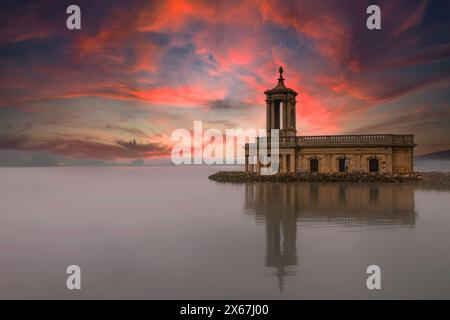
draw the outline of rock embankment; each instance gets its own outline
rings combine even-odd
[[[221,171],[209,176],[209,179],[220,182],[242,183],[247,182],[417,182],[424,181],[424,177],[430,175],[425,173],[401,174],[367,173],[307,173],[303,172],[289,173],[283,173],[272,175],[259,175],[252,173],[248,173],[240,171]],[[450,175],[445,179],[450,180]]]

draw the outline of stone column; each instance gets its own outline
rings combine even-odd
[[[296,130],[296,114],[294,104],[293,106],[292,102],[290,103],[291,109],[291,116],[293,117],[291,121],[292,121],[292,130]]]
[[[361,155],[361,170],[364,172],[369,172],[368,167],[368,157],[364,155]]]
[[[286,106],[286,129],[291,129],[291,126],[290,124],[291,118],[290,105],[287,98],[286,100],[285,98],[284,103]]]
[[[393,170],[392,161],[392,154],[388,154],[387,157],[387,169],[388,173],[392,174]]]
[[[275,105],[273,100],[270,101],[271,119],[271,128],[274,128],[275,126]]]
[[[295,99],[291,101],[291,103],[293,111],[294,118],[293,121],[293,126],[294,126],[293,128],[295,131],[296,127],[296,106]]]
[[[285,122],[284,129],[290,129],[290,114],[289,105],[286,98],[285,100],[284,98],[283,102],[285,114]]]
[[[295,153],[293,154],[291,154],[290,168],[290,172],[295,172],[296,170],[296,160]]]
[[[286,155],[285,154],[281,155],[282,157],[282,172],[284,173],[288,172],[287,169],[288,171],[287,166],[287,162]]]

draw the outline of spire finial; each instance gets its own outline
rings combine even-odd
[[[284,87],[284,80],[283,73],[284,71],[282,66],[279,67],[279,71],[280,77],[278,79],[278,86],[276,87]]]

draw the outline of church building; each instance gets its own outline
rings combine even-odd
[[[284,173],[301,171],[314,173],[315,172],[327,173],[344,172],[374,172],[400,174],[408,174],[413,173],[414,137],[413,135],[395,134],[334,135],[320,136],[297,136],[296,123],[296,102],[297,92],[285,86],[282,67],[280,67],[278,83],[275,88],[265,91],[266,99],[266,120],[267,136],[271,137],[271,130],[279,129],[279,149],[280,163],[279,172]],[[259,174],[262,165],[258,158],[254,161],[249,161],[249,144],[245,145],[245,167],[247,172],[254,172]],[[259,146],[261,138],[257,138],[256,142]]]

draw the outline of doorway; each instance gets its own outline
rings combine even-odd
[[[348,170],[347,159],[343,158],[344,159],[339,159],[339,163],[338,168],[339,166],[339,172],[347,172]]]
[[[374,158],[373,158],[369,160],[369,172],[378,172],[379,170],[379,160]]]
[[[311,159],[310,162],[310,172],[318,172],[319,170],[319,161],[316,159]]]

